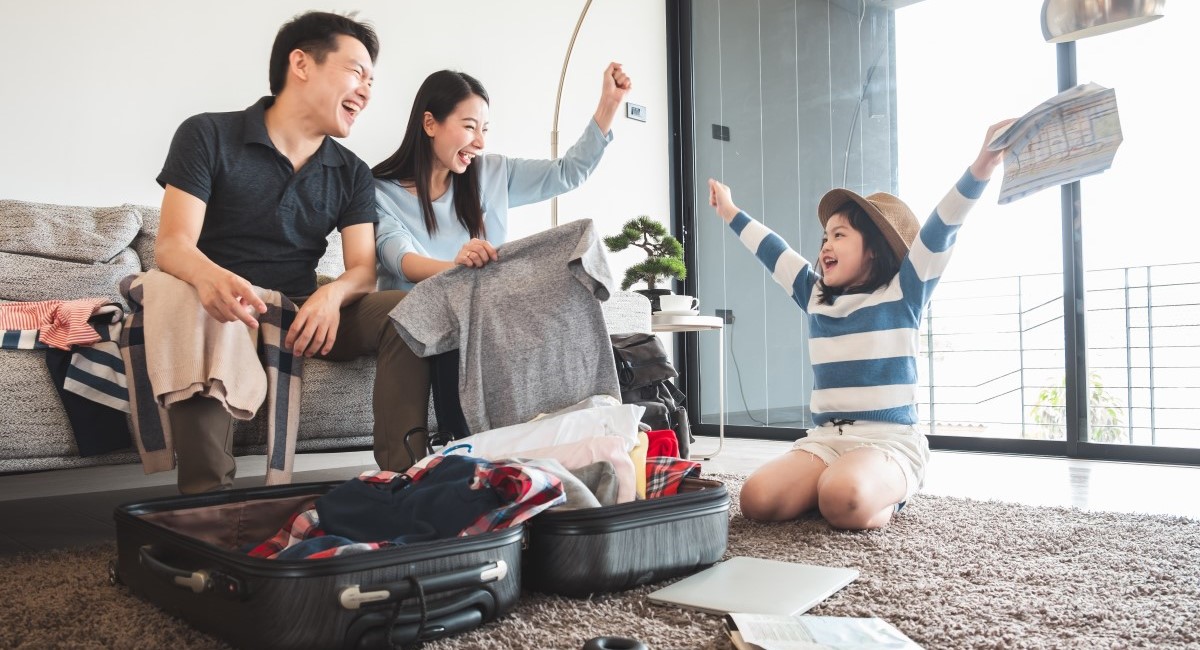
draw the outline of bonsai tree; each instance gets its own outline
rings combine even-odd
[[[648,255],[645,260],[626,269],[625,275],[621,285],[622,290],[627,290],[638,282],[644,282],[649,290],[654,291],[657,285],[665,282],[672,277],[678,280],[686,279],[687,272],[683,260],[683,248],[680,242],[668,234],[663,225],[647,216],[643,215],[630,220],[623,226],[620,234],[605,238],[604,243],[610,252],[622,252],[631,246],[640,248]]]

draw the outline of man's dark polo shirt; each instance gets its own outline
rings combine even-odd
[[[265,111],[275,100],[269,95],[243,111],[200,114],[187,119],[177,130],[157,182],[164,187],[169,184],[200,199],[208,205],[197,247],[216,264],[241,276],[256,286],[277,290],[290,297],[306,297],[316,290],[316,264],[325,252],[329,233],[352,225],[377,222],[372,177],[367,164],[329,136],[299,171],[294,173],[292,163],[270,143],[265,124]]]

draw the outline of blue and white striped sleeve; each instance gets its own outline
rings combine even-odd
[[[957,234],[967,215],[983,192],[988,182],[978,180],[968,169],[948,192],[930,215],[913,244],[907,259],[914,276],[908,276],[902,264],[901,274],[902,284],[905,294],[920,294],[920,303],[924,304],[947,266],[954,248]]]
[[[770,273],[772,277],[802,309],[806,309],[817,277],[813,271],[811,263],[794,250],[779,236],[761,223],[751,218],[744,212],[739,212],[730,223],[730,227],[740,240],[760,261]]]

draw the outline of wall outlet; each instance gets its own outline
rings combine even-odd
[[[645,122],[647,121],[647,116],[646,107],[628,102],[626,102],[626,117],[635,120]]]
[[[730,141],[730,130],[728,126],[717,124],[712,124],[712,137],[717,140],[724,141]]]
[[[725,324],[733,324],[735,321],[735,317],[732,309],[716,309],[715,314],[717,317],[722,318]]]

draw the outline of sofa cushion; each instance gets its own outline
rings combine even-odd
[[[141,271],[141,263],[136,253],[129,247],[118,252],[109,263],[91,264],[0,252],[0,299],[12,301],[31,302],[47,300],[69,300],[93,297],[107,297],[124,307],[125,303],[119,292],[119,283],[124,277]]]
[[[69,421],[62,407],[46,366],[45,355],[43,351],[1,349],[0,354],[0,391],[4,426],[0,427],[0,469],[8,466],[3,461],[26,458],[30,459],[65,456],[78,458],[79,454]]]
[[[152,206],[138,205],[134,206],[142,218],[142,226],[140,231],[133,241],[131,246],[138,254],[142,262],[142,270],[146,271],[157,268],[154,256],[155,246],[160,220],[160,209]]]
[[[142,227],[142,216],[135,206],[129,204],[113,207],[89,207],[34,203],[11,200],[0,200],[0,252],[28,255],[85,263],[107,262],[129,246]]]

